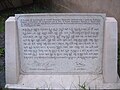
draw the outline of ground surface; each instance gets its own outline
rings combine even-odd
[[[60,12],[58,11],[54,11],[52,10],[52,6],[50,2],[52,1],[50,0],[49,1],[49,3],[47,0],[37,0],[42,2],[37,3],[39,2],[35,2],[34,4],[18,8],[5,10],[1,11],[0,12],[0,48],[3,48],[4,50],[5,46],[5,38],[4,27],[4,23],[6,19],[10,16],[14,16],[14,14],[21,13],[42,13],[40,12],[44,13],[46,12],[48,13],[53,12],[51,13],[56,12]],[[0,90],[3,86],[4,88],[5,82],[5,71],[4,73],[5,68],[4,70],[5,64],[5,58],[4,51],[0,57]],[[118,69],[119,77],[120,75],[120,60],[117,62],[119,62]],[[119,54],[118,58],[120,59],[120,51],[119,49]],[[45,2],[47,1],[47,3]]]

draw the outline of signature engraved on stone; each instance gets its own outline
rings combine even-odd
[[[79,62],[75,62],[75,66],[78,67],[84,67],[86,65],[83,63]]]
[[[46,62],[42,62],[34,61],[33,66],[40,67],[44,68],[42,67],[46,68],[49,68],[55,66],[55,64],[50,61]]]
[[[77,70],[81,71],[82,69],[82,71],[87,69],[85,69],[85,64],[81,62],[75,62],[75,65],[74,70],[75,70],[79,71]]]

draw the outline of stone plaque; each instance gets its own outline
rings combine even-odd
[[[16,14],[17,25],[18,31],[19,44],[20,64],[21,73],[26,74],[83,74],[87,73],[94,74],[98,74],[102,73],[102,69],[103,39],[104,24],[105,18],[105,14],[96,14],[86,13],[88,14],[80,13],[47,13],[43,14]]]

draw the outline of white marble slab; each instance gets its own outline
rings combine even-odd
[[[104,54],[102,62],[102,69],[103,73],[102,74],[94,75],[88,74],[90,73],[83,75],[84,74],[74,75],[61,75],[63,74],[55,75],[41,75],[37,73],[36,74],[38,75],[26,74],[28,75],[24,75],[18,70],[20,69],[19,65],[21,64],[20,62],[18,48],[18,39],[16,24],[15,17],[9,17],[6,22],[5,29],[6,29],[5,32],[5,44],[5,62],[6,86],[5,86],[6,88],[17,89],[46,89],[44,88],[49,89],[71,89],[69,88],[77,89],[75,88],[79,89],[85,82],[85,86],[86,88],[95,89],[119,89],[120,87],[120,81],[117,72],[117,39],[118,41],[117,34],[118,30],[117,25],[117,21],[112,17],[107,17],[105,22],[104,41],[104,50],[103,54]]]
[[[20,76],[18,84],[7,84],[6,87],[14,89],[24,89],[22,90],[27,89],[84,89],[81,87],[85,85],[85,89],[120,89],[120,79],[118,83],[103,83],[103,76],[101,75],[91,75],[87,74],[85,75],[22,75]]]
[[[112,17],[108,17],[106,20],[105,30],[104,35],[104,47],[103,54],[104,52],[103,57],[103,70],[104,82],[118,82],[118,77],[119,79],[118,74],[118,68],[117,70],[118,64],[118,24],[116,19]]]
[[[19,66],[20,65],[19,61],[18,46],[18,41],[17,32],[17,28],[16,24],[15,17],[10,17],[6,20],[5,25],[5,75],[6,83],[9,83],[14,84],[18,82],[19,74],[20,71],[18,70],[20,69]]]
[[[76,13],[57,13],[51,14],[47,13],[45,14],[17,14],[16,17],[17,24],[18,30],[19,43],[20,59],[20,63],[21,73],[26,74],[55,74],[84,74],[88,73],[93,74],[98,74],[102,73],[102,66],[103,38],[103,34],[105,18],[105,14],[99,14],[93,13],[95,14],[88,13],[84,14]]]

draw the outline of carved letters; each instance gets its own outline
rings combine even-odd
[[[18,27],[19,41],[21,60],[21,67],[24,73],[25,72],[39,72],[37,73],[44,72],[52,72],[65,73],[69,72],[74,73],[78,72],[81,73],[101,73],[102,52],[103,36],[103,31],[104,15],[82,15],[78,14],[62,15],[59,14],[55,15],[54,14],[50,15],[44,14],[46,15],[35,15],[37,16],[31,15],[18,15]]]

